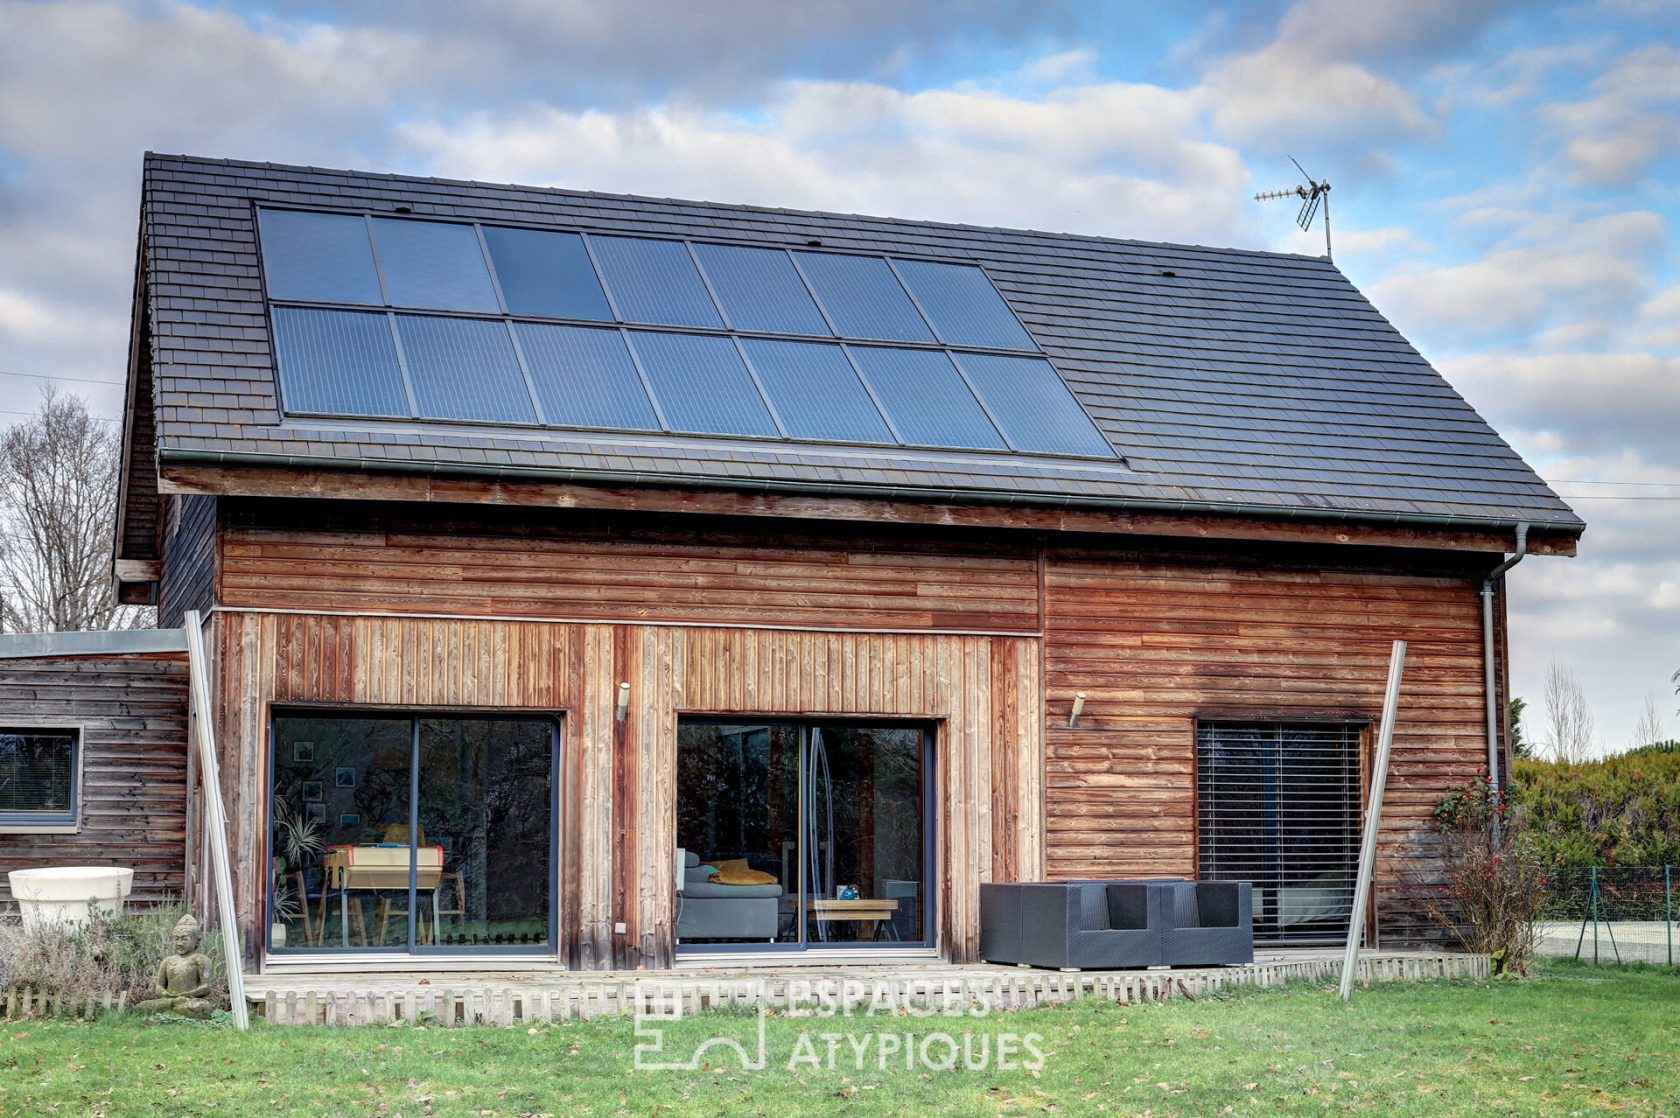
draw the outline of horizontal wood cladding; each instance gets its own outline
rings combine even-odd
[[[220,750],[232,824],[237,900],[243,926],[255,930],[262,898],[269,716],[275,704],[549,710],[563,714],[561,895],[563,953],[580,967],[668,966],[674,950],[675,729],[679,714],[841,715],[922,720],[937,728],[943,941],[956,958],[972,959],[978,947],[978,882],[1040,877],[1043,867],[1041,691],[1037,641],[1029,638],[835,632],[224,612],[215,615]],[[627,717],[615,716],[618,682],[632,684]],[[619,920],[630,929],[624,937],[612,933]]]
[[[457,524],[434,515],[405,525],[377,519],[357,527],[242,522],[225,528],[221,546],[220,601],[247,608],[836,628],[1032,632],[1038,628],[1036,555],[1029,549],[858,535],[799,535],[756,528],[702,532],[623,528],[588,520],[547,520],[515,527],[503,518]]]
[[[1423,932],[1415,897],[1433,881],[1433,867],[1408,853],[1443,790],[1474,775],[1486,758],[1478,584],[1472,577],[1186,561],[1119,560],[1051,552],[1046,561],[1046,862],[1051,878],[1196,874],[1195,724],[1198,718],[1242,720],[1377,720],[1380,712],[1392,640],[1410,643],[1382,829],[1377,904],[1383,934],[1410,938]],[[1065,724],[1075,691],[1088,693],[1078,728]]]
[[[66,863],[128,866],[136,871],[130,901],[141,904],[182,896],[185,888],[188,684],[185,658],[118,656],[0,660],[0,724],[79,724],[82,728],[82,777],[79,833],[73,834],[0,834],[0,899],[11,902],[5,874],[11,870]]]

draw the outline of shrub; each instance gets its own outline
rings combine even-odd
[[[1546,898],[1546,874],[1527,833],[1522,809],[1511,806],[1503,791],[1493,789],[1482,774],[1466,785],[1449,791],[1436,805],[1434,814],[1440,838],[1438,850],[1444,881],[1425,905],[1429,918],[1451,935],[1465,950],[1490,955],[1495,973],[1527,974],[1536,943],[1535,921]]]
[[[1578,764],[1517,760],[1513,770],[1512,798],[1525,812],[1537,856],[1550,866],[1680,865],[1680,753],[1660,746]]]
[[[114,999],[125,994],[129,1005],[153,995],[155,974],[162,960],[173,952],[172,936],[175,925],[186,911],[182,905],[169,903],[141,909],[129,909],[116,916],[97,915],[83,923],[39,927],[26,930],[16,916],[0,919],[0,990],[17,986],[60,996],[66,1007],[100,999],[108,992]],[[228,999],[224,964],[219,932],[207,932],[200,950],[213,960],[215,977],[209,1001],[225,1005]]]

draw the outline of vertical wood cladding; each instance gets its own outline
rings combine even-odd
[[[1415,901],[1433,878],[1430,863],[1406,852],[1444,789],[1473,776],[1485,760],[1478,586],[1474,578],[1278,568],[1188,561],[1118,561],[1052,553],[1047,564],[1046,689],[1051,697],[1046,732],[1047,867],[1051,878],[1196,875],[1195,724],[1197,718],[1376,720],[1380,714],[1391,641],[1404,638],[1409,645],[1379,852],[1376,911],[1383,934],[1405,938],[1423,933]],[[1072,693],[1083,689],[1089,696],[1078,729],[1065,726]]]
[[[219,737],[233,836],[237,902],[248,936],[258,927],[267,816],[268,718],[274,703],[558,711],[564,713],[561,952],[582,967],[669,965],[674,947],[675,758],[678,714],[851,715],[924,720],[937,729],[940,937],[955,959],[973,959],[978,945],[978,884],[985,879],[1038,879],[1043,871],[1040,723],[1026,714],[1041,707],[1036,641],[1009,637],[818,632],[718,628],[225,613],[217,614]],[[618,680],[631,683],[631,705],[623,723],[615,717]],[[1005,681],[1015,696],[1002,702],[992,682]],[[627,936],[612,934],[617,920],[629,926]]]
[[[217,538],[217,497],[198,495],[172,495],[165,499],[167,511],[163,540],[163,566],[158,602],[160,627],[178,627],[185,612],[194,608],[207,613],[214,603]]]
[[[141,905],[183,895],[186,833],[187,673],[184,658],[142,656],[0,659],[0,724],[81,724],[82,772],[79,831],[75,834],[0,834],[0,899],[10,902],[5,874],[10,870],[65,863],[127,866],[136,870],[130,900]]]

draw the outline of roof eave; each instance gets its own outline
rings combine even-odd
[[[625,486],[851,498],[882,501],[910,501],[1096,510],[1118,513],[1215,516],[1272,520],[1276,519],[1444,530],[1473,530],[1514,533],[1521,526],[1571,540],[1579,539],[1587,526],[1577,518],[1550,521],[1531,515],[1488,517],[1223,502],[1153,501],[1147,499],[1025,493],[980,488],[947,489],[783,480],[743,479],[727,483],[698,481],[692,476],[645,471],[567,469],[439,463],[351,461],[317,456],[163,448],[159,450],[160,463],[390,475],[452,477],[494,481],[563,483],[590,486]]]

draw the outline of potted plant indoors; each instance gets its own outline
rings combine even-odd
[[[276,850],[271,859],[271,944],[276,947],[284,947],[287,937],[287,924],[301,916],[308,899],[292,886],[292,874],[299,872],[308,862],[318,857],[325,847],[321,823],[289,808],[276,797],[274,804]]]

